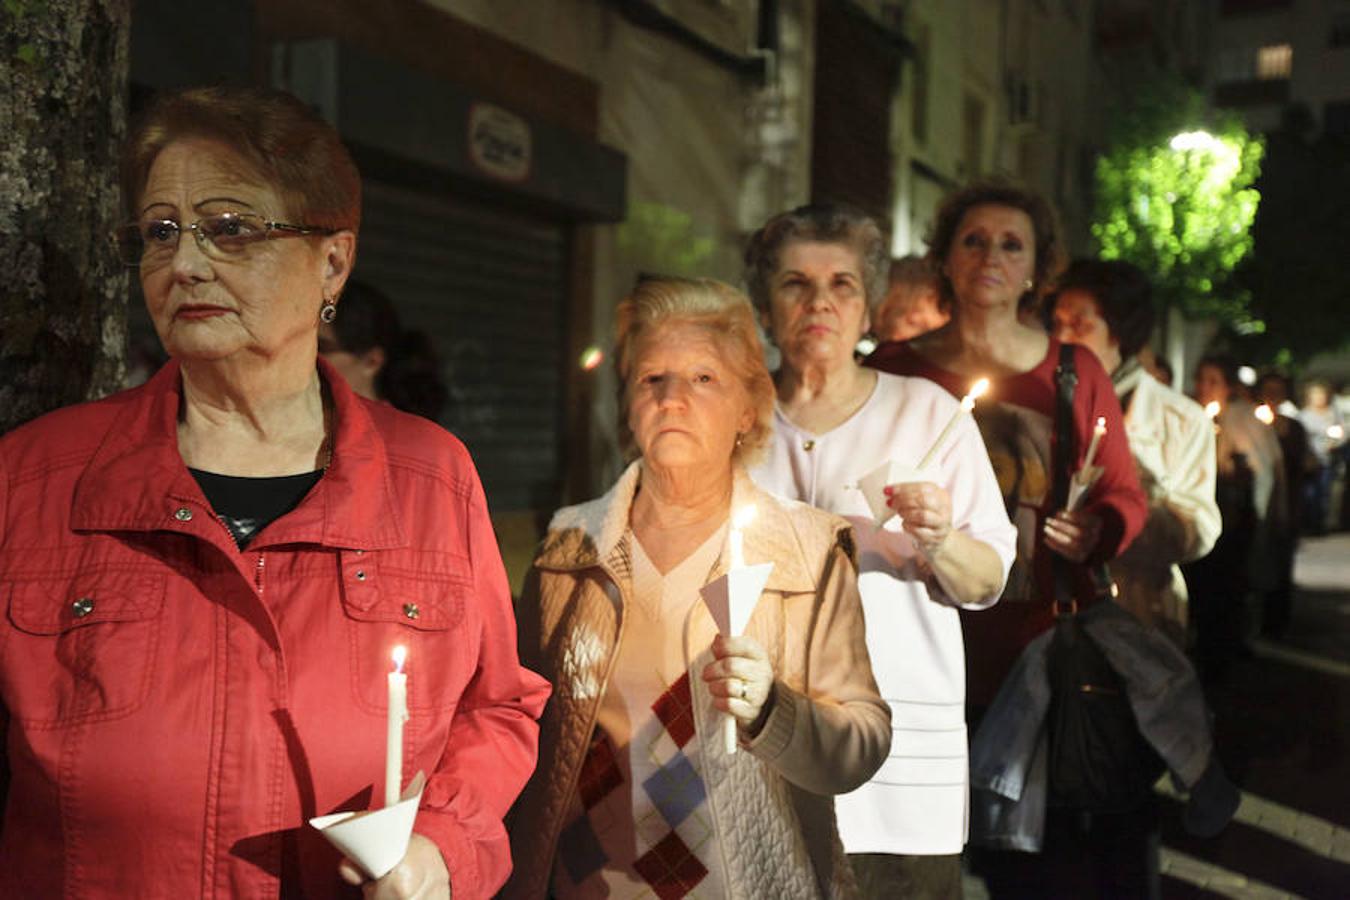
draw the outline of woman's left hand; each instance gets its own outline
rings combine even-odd
[[[741,726],[748,728],[758,719],[772,693],[774,674],[765,649],[753,638],[744,636],[729,638],[719,634],[713,641],[712,650],[715,659],[704,668],[702,676],[707,685],[716,708],[733,716]]]
[[[1096,513],[1080,510],[1072,511],[1062,510],[1046,520],[1044,528],[1045,543],[1052,550],[1076,563],[1083,563],[1096,548],[1100,540],[1103,520]]]
[[[941,545],[950,533],[952,524],[952,507],[950,495],[945,489],[933,482],[908,482],[889,485],[884,489],[888,505],[901,517],[903,530],[911,535],[919,546],[926,551],[931,552]]]
[[[364,900],[449,900],[451,893],[449,874],[438,846],[432,840],[413,832],[404,857],[392,870],[378,880],[370,880],[351,860],[343,859],[339,866],[339,872],[344,881],[353,885],[361,885]]]

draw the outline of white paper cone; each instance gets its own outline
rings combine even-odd
[[[749,566],[736,567],[701,588],[701,595],[720,633],[728,637],[740,636],[744,631],[773,568],[772,561]],[[722,731],[725,752],[733,756],[738,750],[735,718],[728,714],[723,718]]]
[[[867,502],[877,526],[881,526],[896,514],[887,504],[888,499],[883,491],[888,485],[921,481],[932,481],[936,483],[938,474],[932,467],[920,469],[888,460],[858,480],[857,485]]]
[[[1102,467],[1096,465],[1080,470],[1071,478],[1066,505],[1067,510],[1072,511],[1078,508],[1087,494],[1100,477],[1103,471]]]
[[[701,588],[701,595],[720,633],[729,638],[743,633],[773,568],[773,563],[767,562],[733,569]]]
[[[362,812],[343,812],[311,818],[309,824],[322,833],[331,844],[360,867],[374,880],[382,877],[398,864],[406,853],[426,779],[425,772],[418,771],[397,803],[377,810]]]

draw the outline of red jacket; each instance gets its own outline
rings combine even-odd
[[[336,875],[338,855],[304,822],[316,814],[382,805],[389,651],[407,644],[409,720],[405,729],[403,779],[422,769],[430,776],[414,829],[437,842],[449,869],[455,898],[490,897],[511,871],[503,817],[535,765],[538,717],[548,695],[547,683],[518,664],[511,598],[477,474],[462,443],[428,421],[358,399],[326,363],[319,363],[335,402],[337,428],[331,466],[299,506],[261,531],[243,553],[215,515],[178,454],[179,368],[172,362],[143,387],[50,414],[0,438],[0,726],[4,734],[0,897],[357,897]]]

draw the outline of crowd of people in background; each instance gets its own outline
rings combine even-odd
[[[948,195],[937,212],[926,256],[891,260],[878,222],[845,205],[808,205],[771,216],[745,244],[745,291],[712,279],[644,276],[617,306],[616,353],[624,473],[603,497],[556,511],[517,597],[511,597],[481,486],[466,448],[436,424],[448,395],[430,339],[404,329],[386,296],[354,281],[361,180],[334,130],[291,96],[271,91],[211,87],[161,96],[130,133],[122,173],[128,223],[115,231],[122,259],[135,270],[168,362],[118,396],[56,412],[0,437],[0,732],[7,737],[0,765],[0,893],[9,896],[338,896],[358,885],[371,897],[961,897],[963,872],[979,874],[993,897],[1159,896],[1159,778],[1166,772],[1186,797],[1181,822],[1197,837],[1221,831],[1240,797],[1218,761],[1203,685],[1222,679],[1252,637],[1289,628],[1297,537],[1345,525],[1345,411],[1325,381],[1294,385],[1276,371],[1247,383],[1229,356],[1202,358],[1188,398],[1153,351],[1153,275],[1121,261],[1068,259],[1055,212],[1041,195],[1005,182],[974,183]],[[378,872],[318,838],[306,819],[397,797],[418,769],[426,773],[403,858]],[[393,647],[408,706],[394,745]],[[782,364],[766,369],[765,337]]]

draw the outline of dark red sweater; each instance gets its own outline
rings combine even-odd
[[[1053,554],[1042,541],[1044,518],[1053,513],[1051,468],[1056,385],[1054,376],[1061,345],[1052,338],[1047,354],[1031,371],[991,380],[989,392],[976,404],[975,415],[996,473],[1010,518],[1019,530],[1018,555],[1000,603],[988,610],[962,614],[970,680],[966,694],[973,705],[987,705],[1024,646],[1053,623]],[[1127,547],[1145,523],[1147,507],[1127,440],[1122,413],[1109,377],[1091,351],[1078,347],[1074,355],[1078,378],[1074,408],[1077,445],[1074,472],[1082,465],[1097,417],[1105,417],[1107,430],[1098,447],[1094,463],[1105,469],[1082,507],[1102,517],[1102,536],[1089,565],[1112,559]],[[928,378],[961,398],[974,380],[937,367],[905,343],[885,343],[864,364],[894,374]],[[1084,605],[1095,598],[1088,566],[1069,563],[1075,595]]]

